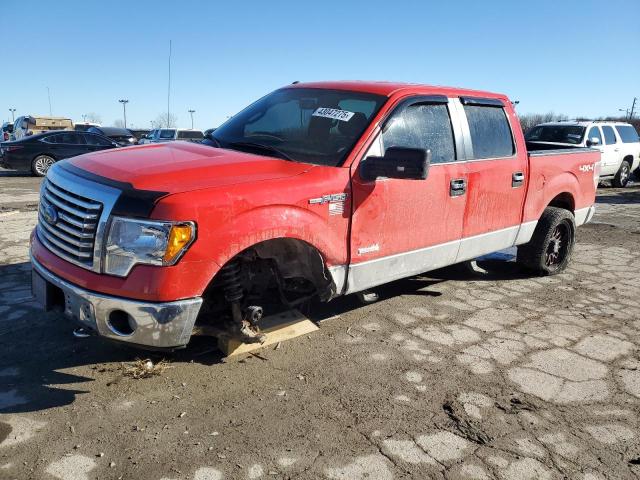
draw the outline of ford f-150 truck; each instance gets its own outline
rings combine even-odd
[[[42,184],[38,224],[31,237],[33,292],[46,309],[59,308],[85,328],[107,338],[153,348],[177,348],[187,345],[195,327],[204,327],[248,341],[260,341],[260,316],[316,298],[323,301],[518,245],[518,262],[537,274],[555,274],[566,268],[575,242],[575,228],[591,220],[601,152],[586,148],[528,151],[513,105],[505,95],[462,89],[376,82],[326,82],[289,85],[263,97],[227,121],[208,137],[210,146],[184,142],[145,145],[83,155],[53,165]]]

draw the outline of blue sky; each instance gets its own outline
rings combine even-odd
[[[542,0],[523,2],[510,0],[462,1],[278,1],[151,1],[31,0],[27,2],[5,2],[0,9],[0,32],[4,45],[0,67],[0,120],[10,117],[9,107],[16,107],[16,114],[48,114],[47,87],[51,90],[52,113],[81,121],[83,113],[96,112],[106,126],[123,116],[119,98],[128,98],[127,123],[143,128],[167,107],[167,59],[169,38],[173,42],[171,111],[177,115],[179,126],[190,127],[188,109],[195,109],[195,128],[214,127],[261,95],[295,80],[364,79],[403,81],[483,89],[505,93],[519,102],[519,113],[554,111],[572,116],[616,115],[618,108],[628,108],[634,96],[640,97],[640,0]]]

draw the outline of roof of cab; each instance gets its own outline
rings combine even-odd
[[[507,95],[484,91],[452,87],[396,82],[374,81],[324,81],[321,82],[294,83],[282,88],[316,88],[355,91],[387,96],[388,97],[398,93],[429,94],[437,94],[451,96],[471,96],[489,98],[497,98],[508,100]]]

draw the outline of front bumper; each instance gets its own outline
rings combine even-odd
[[[32,257],[32,287],[35,297],[45,310],[51,310],[61,306],[65,315],[74,320],[82,326],[106,338],[139,346],[156,349],[170,349],[183,347],[189,342],[196,319],[202,304],[202,298],[198,297],[169,302],[147,302],[106,295],[83,289],[53,274]]]

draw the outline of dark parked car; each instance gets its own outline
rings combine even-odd
[[[16,141],[0,143],[0,165],[6,168],[18,170],[30,170],[35,176],[45,176],[48,169],[57,161],[90,152],[118,147],[116,142],[104,136],[95,133],[66,131],[48,132],[24,137]]]
[[[93,133],[101,134],[115,141],[121,146],[129,146],[137,144],[138,140],[134,134],[128,129],[115,127],[91,127],[86,131]]]
[[[4,122],[1,129],[0,137],[0,141],[6,141],[10,140],[11,133],[13,132],[13,123],[8,122]]]

